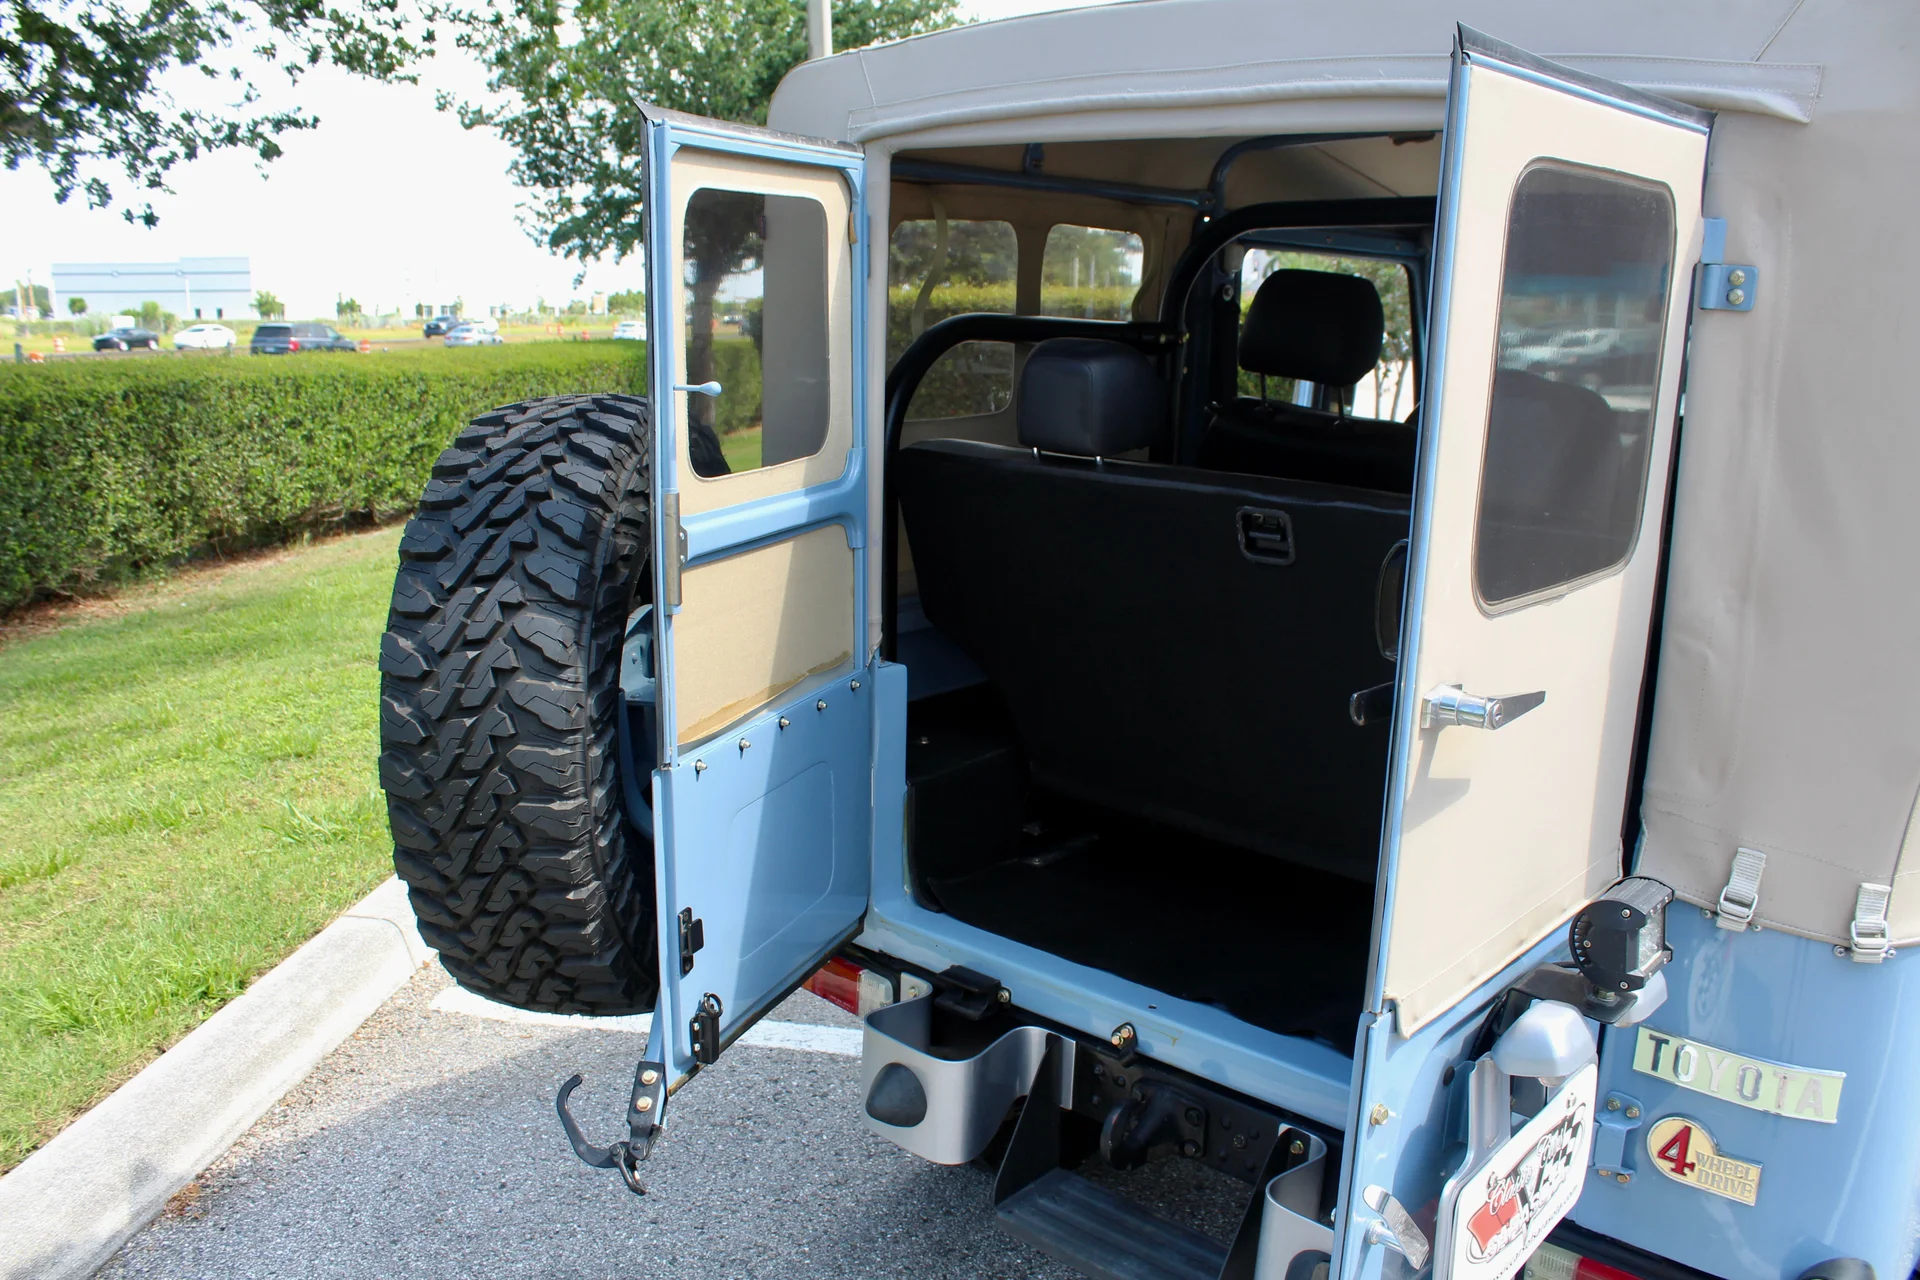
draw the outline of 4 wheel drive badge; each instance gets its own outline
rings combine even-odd
[[[1756,1204],[1762,1168],[1760,1164],[1734,1158],[1718,1151],[1712,1137],[1699,1122],[1680,1116],[1668,1116],[1656,1121],[1649,1130],[1647,1141],[1649,1154],[1655,1167],[1666,1176],[1708,1192],[1751,1206]]]

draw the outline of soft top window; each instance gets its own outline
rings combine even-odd
[[[1040,314],[1104,320],[1129,320],[1142,282],[1144,266],[1144,243],[1139,235],[1129,232],[1063,224],[1050,228],[1043,255]]]

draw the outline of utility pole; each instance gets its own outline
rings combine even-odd
[[[808,57],[814,59],[832,55],[831,0],[807,0],[807,15]]]

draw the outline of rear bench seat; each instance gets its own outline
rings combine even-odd
[[[1200,446],[1197,463],[1206,469],[1327,482],[1411,494],[1415,460],[1415,428],[1409,424],[1358,418],[1302,406],[1241,397],[1218,407]],[[1243,324],[1239,346],[1239,366],[1252,373],[1342,388],[1352,387],[1376,367],[1382,347],[1383,311],[1376,287],[1365,278],[1333,272],[1282,270],[1269,274],[1256,293]]]
[[[1393,494],[1115,459],[1146,446],[1164,426],[1165,393],[1144,357],[1119,343],[1059,338],[1035,347],[1022,375],[1017,412],[1022,449],[953,439],[914,444],[899,454],[901,503],[926,615],[983,669],[1004,698],[1037,783],[1083,800],[1361,879],[1374,875],[1387,750],[1384,727],[1351,723],[1348,695],[1393,678],[1375,632],[1381,566],[1408,529],[1408,502]]]

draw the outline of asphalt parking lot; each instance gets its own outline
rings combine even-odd
[[[984,1171],[931,1166],[867,1131],[860,1117],[856,1019],[804,992],[777,1009],[753,1044],[741,1042],[673,1099],[667,1135],[646,1167],[650,1194],[635,1198],[611,1172],[586,1168],[568,1150],[552,1109],[557,1084],[576,1070],[587,1079],[572,1101],[591,1139],[623,1137],[620,1113],[645,1036],[633,1030],[509,1022],[460,1010],[480,1007],[430,964],[105,1266],[101,1277],[248,1277],[692,1277],[1070,1277],[1074,1274],[995,1229]],[[1241,1192],[1192,1167],[1156,1169],[1135,1195],[1216,1234],[1237,1217]],[[767,1042],[811,1044],[805,1049],[767,1047]]]

